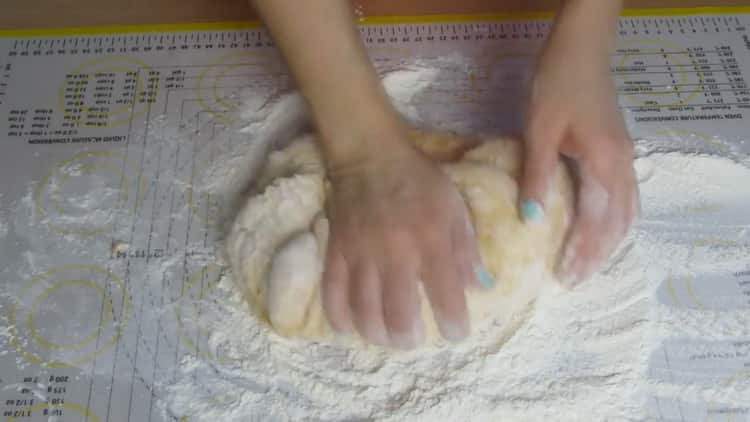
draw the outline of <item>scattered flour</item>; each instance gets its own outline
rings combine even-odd
[[[439,72],[437,68],[426,67],[413,69],[412,71],[406,70],[391,72],[385,75],[382,80],[387,93],[390,97],[393,104],[403,117],[412,124],[416,124],[420,121],[418,108],[414,101],[415,95],[421,92],[434,82]]]
[[[8,235],[9,227],[9,223],[7,219],[6,213],[8,213],[8,208],[3,206],[3,195],[4,194],[0,193],[0,239],[4,238]]]
[[[209,346],[212,359],[197,357],[183,359],[174,380],[163,386],[161,405],[166,415],[189,415],[189,421],[403,420],[418,421],[453,420],[644,420],[655,414],[650,405],[654,397],[688,398],[692,401],[739,407],[750,402],[750,380],[745,376],[732,379],[728,388],[717,381],[683,382],[653,376],[655,357],[661,356],[664,342],[676,336],[714,340],[734,340],[740,336],[750,337],[750,313],[745,308],[723,311],[686,308],[659,300],[658,292],[669,277],[701,270],[732,271],[747,269],[750,220],[750,168],[729,159],[714,156],[650,150],[647,141],[639,141],[641,156],[635,161],[643,202],[642,219],[604,269],[589,282],[569,293],[548,293],[537,301],[535,311],[518,332],[501,347],[484,338],[472,338],[455,346],[392,354],[376,348],[358,350],[280,337],[254,321],[228,275],[221,279],[202,317],[211,331]],[[413,68],[386,75],[385,84],[396,105],[412,122],[420,119],[411,98],[434,77],[434,69]],[[299,122],[300,101],[291,97],[277,101],[260,119],[251,122],[247,130],[276,132],[263,138],[276,139],[289,118]],[[231,185],[238,176],[215,169],[203,183],[209,186]],[[727,235],[731,241],[717,244],[709,240]],[[235,160],[247,159],[246,152],[231,152]]]

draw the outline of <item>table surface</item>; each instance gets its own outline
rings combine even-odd
[[[81,26],[230,21],[255,19],[247,0],[19,0],[4,0],[0,17],[0,29],[39,28]],[[554,10],[560,0],[519,0],[513,1],[489,0],[354,0],[358,9],[366,16],[442,14],[451,13],[492,13],[545,11]],[[748,5],[748,0],[626,0],[627,8],[649,8],[707,6],[727,6]]]

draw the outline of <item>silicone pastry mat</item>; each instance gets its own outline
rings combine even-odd
[[[243,124],[237,92],[250,92],[267,100],[290,86],[288,77],[266,34],[251,23],[228,23],[49,30],[0,31],[0,184],[0,271],[0,306],[5,332],[0,362],[0,420],[5,421],[105,421],[162,421],[155,381],[168,382],[182,356],[194,354],[210,360],[220,358],[206,343],[207,328],[195,325],[191,316],[224,270],[215,262],[217,210],[223,204],[221,196],[193,190],[193,183],[218,154],[252,138],[234,130]],[[635,137],[670,140],[684,137],[686,148],[719,152],[728,145],[749,154],[750,94],[746,79],[750,70],[750,7],[727,9],[659,10],[626,13],[619,23],[619,46],[611,61],[622,105]],[[470,59],[459,66],[445,60],[439,82],[420,97],[420,113],[459,123],[464,130],[500,131],[518,128],[518,115],[510,100],[521,95],[520,85],[549,26],[548,15],[511,16],[486,15],[394,18],[368,18],[360,30],[377,67],[382,71],[399,68],[407,58],[461,55]],[[748,344],[741,340],[707,344],[677,339],[664,344],[649,376],[672,379],[700,371],[704,380],[748,376]],[[738,269],[702,289],[689,280],[665,280],[658,299],[666,305],[689,309],[711,306],[714,297],[735,298],[727,306],[748,307],[749,276]],[[723,411],[706,405],[682,403],[677,397],[649,398],[650,413],[664,420],[705,420]],[[700,362],[670,358],[669,351],[687,347],[707,348],[726,352],[706,355]],[[747,417],[749,410],[724,409],[733,419]],[[711,234],[706,242],[722,242],[720,234]],[[185,415],[172,415],[171,420],[189,420]],[[85,194],[92,190],[104,193],[94,198]]]

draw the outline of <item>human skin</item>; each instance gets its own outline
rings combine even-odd
[[[409,349],[424,341],[424,327],[420,315],[418,289],[421,281],[442,336],[454,342],[465,338],[470,330],[464,290],[491,286],[493,281],[482,267],[468,211],[458,191],[439,167],[412,147],[406,126],[390,103],[369,60],[357,30],[351,4],[346,0],[307,1],[283,0],[251,0],[279,47],[311,110],[333,189],[327,208],[331,228],[322,286],[323,304],[331,326],[341,334],[355,331],[374,344]],[[525,141],[525,157],[519,206],[524,220],[530,225],[544,218],[545,193],[560,155],[572,159],[578,178],[577,210],[558,272],[568,287],[587,277],[622,240],[638,211],[638,197],[632,166],[632,144],[619,111],[608,61],[621,0],[566,0],[562,6],[550,36],[539,57],[530,95]]]

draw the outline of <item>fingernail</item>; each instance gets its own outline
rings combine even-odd
[[[569,290],[573,289],[575,286],[579,284],[579,279],[576,275],[572,274],[565,274],[560,277],[560,282],[563,287]]]
[[[350,339],[352,337],[351,333],[342,331],[338,331],[336,332],[335,333],[335,337],[339,339],[346,340]]]
[[[477,278],[482,287],[489,289],[493,288],[495,284],[495,281],[492,275],[482,266],[478,264],[474,264],[474,271]]]
[[[409,350],[414,348],[417,343],[417,339],[413,333],[393,333],[390,338],[391,342],[390,342],[393,347],[404,350]]]
[[[576,285],[580,283],[580,277],[577,273],[567,270],[568,271],[563,271],[558,274],[558,277],[561,285],[568,290],[573,289]]]
[[[545,213],[542,204],[538,201],[531,199],[527,199],[522,202],[521,207],[521,213],[523,222],[528,223],[539,223],[543,221],[545,217]]]
[[[378,330],[373,332],[372,332],[367,335],[367,340],[371,343],[383,347],[391,347],[391,342],[389,338],[388,333],[384,330]]]
[[[447,340],[451,342],[458,342],[462,340],[467,337],[469,332],[468,327],[464,324],[452,322],[445,322],[445,321],[441,324],[439,324],[441,333],[443,337]]]

